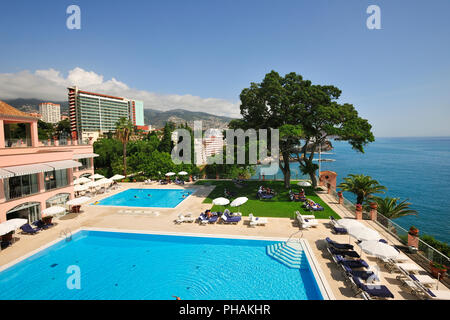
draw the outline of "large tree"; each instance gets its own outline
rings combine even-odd
[[[240,111],[243,118],[232,123],[234,127],[259,129],[260,128],[280,128],[280,161],[279,165],[285,177],[285,185],[288,189],[290,180],[289,157],[295,152],[297,159],[303,172],[309,174],[314,186],[317,185],[316,173],[317,167],[313,162],[314,155],[318,146],[328,139],[333,138],[349,142],[354,149],[360,152],[364,152],[363,147],[369,142],[375,141],[371,130],[371,126],[366,119],[360,117],[352,104],[340,104],[336,101],[342,92],[336,87],[328,85],[314,85],[308,80],[304,80],[302,76],[293,72],[283,77],[273,70],[265,76],[261,83],[251,83],[250,87],[242,90],[240,97],[241,101]]]

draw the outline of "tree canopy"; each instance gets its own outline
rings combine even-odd
[[[243,89],[240,95],[241,104],[240,109],[242,119],[230,122],[230,127],[246,129],[275,128],[280,130],[280,152],[281,156],[279,165],[285,177],[285,186],[289,187],[290,171],[288,158],[295,152],[301,169],[310,176],[314,186],[318,183],[315,174],[317,166],[312,163],[316,147],[320,144],[330,138],[346,141],[357,151],[364,152],[364,145],[375,140],[371,130],[371,126],[366,119],[361,118],[353,105],[346,103],[340,105],[337,101],[342,93],[337,87],[329,85],[314,85],[310,80],[304,80],[302,76],[293,72],[289,73],[283,77],[273,70],[266,75],[261,83],[251,83],[249,88]]]

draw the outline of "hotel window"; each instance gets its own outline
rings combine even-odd
[[[85,158],[77,160],[83,165],[79,167],[78,168],[79,171],[90,169],[91,169],[91,162],[89,158]]]
[[[4,187],[5,191],[5,196],[6,200],[9,200],[23,197],[29,195],[37,193],[39,192],[37,174],[30,175],[16,176],[11,178],[5,179]]]
[[[45,188],[47,191],[50,190],[67,186],[68,184],[67,169],[64,169],[60,170],[56,170],[48,172],[45,172],[44,177],[45,184]]]

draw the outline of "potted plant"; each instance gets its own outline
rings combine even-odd
[[[445,275],[447,271],[447,267],[445,265],[435,262],[431,261],[430,263],[431,271],[432,275],[440,279],[444,278]]]
[[[419,231],[416,227],[412,226],[411,226],[408,232],[408,246],[417,248],[418,250],[419,246],[419,236],[418,238]]]
[[[409,230],[409,234],[413,236],[418,236],[419,232],[419,229],[415,228],[417,227],[411,226]]]

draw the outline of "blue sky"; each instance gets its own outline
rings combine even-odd
[[[144,100],[147,107],[166,109],[178,107],[215,113],[237,115],[239,102],[239,93],[253,81],[258,82],[272,69],[284,74],[293,71],[316,83],[337,85],[343,92],[341,102],[353,103],[362,116],[372,122],[375,136],[450,136],[450,18],[450,0],[418,1],[311,0],[307,1],[228,0],[188,1],[74,1],[0,1],[0,99],[27,95],[20,92],[20,83],[29,80],[22,88],[37,88],[31,79],[37,70],[53,70],[59,73],[52,83],[58,84],[58,94],[45,86],[41,91],[48,90],[48,99],[57,99],[66,95],[63,86],[71,79],[77,78],[84,89],[105,90],[124,95],[135,93]],[[67,30],[66,25],[66,9],[72,3],[81,7],[82,21],[81,30]],[[381,30],[367,30],[366,25],[366,9],[371,3],[381,7]],[[90,76],[104,76],[96,82],[83,82],[88,71]],[[68,72],[77,68],[78,72],[76,77],[69,77]],[[17,80],[16,86],[2,84],[1,79],[8,83]],[[107,82],[113,78],[121,83]],[[21,75],[26,70],[31,74]]]

